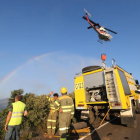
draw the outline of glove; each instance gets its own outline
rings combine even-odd
[[[63,113],[63,109],[61,107],[59,111],[61,113]]]
[[[71,116],[71,119],[73,119],[73,116]]]

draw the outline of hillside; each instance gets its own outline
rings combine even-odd
[[[8,100],[8,98],[4,99],[0,99],[0,112],[3,108],[4,110],[7,106]]]

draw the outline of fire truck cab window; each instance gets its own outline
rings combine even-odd
[[[128,85],[128,83],[124,74],[122,71],[118,69],[118,70],[121,80],[125,94],[126,95],[131,95],[130,89]]]

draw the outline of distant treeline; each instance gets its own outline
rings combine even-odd
[[[4,99],[0,99],[0,113],[1,111],[1,110],[5,109],[7,106],[8,102],[8,98]]]

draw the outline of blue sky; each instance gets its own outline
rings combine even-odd
[[[140,30],[139,26],[140,20],[140,1],[136,0],[105,0],[97,0],[99,1],[91,0],[86,1],[82,0],[19,0],[1,0],[0,3],[0,71],[0,80],[1,80],[18,67],[25,64],[22,68],[5,83],[0,89],[0,98],[9,97],[11,89],[12,90],[20,88],[24,88],[25,92],[35,92],[38,94],[49,92],[49,90],[55,90],[57,93],[60,87],[70,79],[72,81],[65,86],[69,86],[69,91],[73,91],[73,81],[74,73],[78,73],[82,66],[90,65],[97,60],[97,64],[100,63],[100,58],[102,51],[102,45],[97,42],[98,37],[94,30],[87,30],[88,23],[81,18],[85,15],[84,8],[88,10],[92,16],[91,19],[96,22],[119,33],[117,35],[110,33],[113,37],[112,42],[104,42],[104,51],[107,56],[106,62],[109,67],[111,64],[111,59],[114,58],[121,67],[132,73],[135,79],[140,79],[140,41],[139,36]],[[29,64],[25,62],[35,57],[49,52],[56,52],[51,55],[40,59],[41,63],[36,60]],[[58,69],[61,73],[56,76],[45,81],[45,77],[50,77],[47,75],[54,75],[50,69]],[[72,63],[58,61],[62,56],[64,57],[68,56],[67,61],[72,61]],[[63,75],[64,80],[58,80],[59,75]],[[47,74],[43,75],[48,66],[50,68]],[[45,70],[38,70],[38,67],[45,67]],[[68,73],[63,71],[68,67]],[[32,65],[33,69],[30,73],[29,71]],[[29,80],[28,86],[24,82]],[[37,90],[34,85],[39,85]],[[50,61],[53,65],[49,66]],[[42,88],[43,82],[45,82],[44,86]],[[35,84],[34,81],[39,81]],[[85,62],[86,59],[89,62]],[[74,67],[74,69],[70,69]]]

